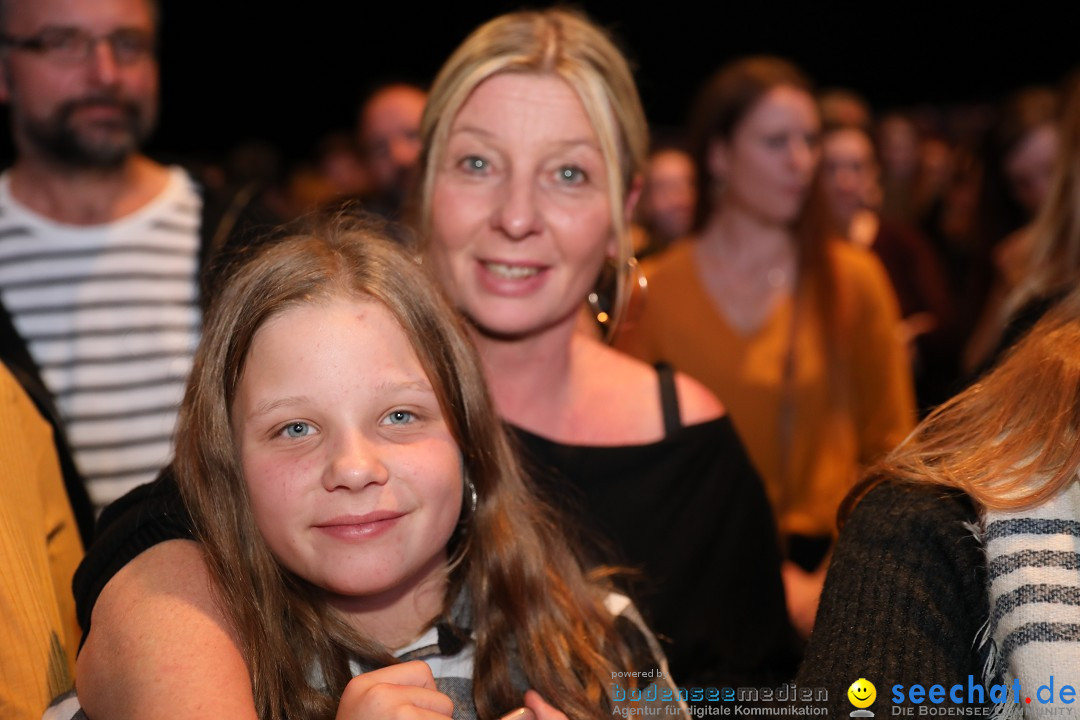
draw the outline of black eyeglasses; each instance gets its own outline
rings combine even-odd
[[[26,37],[0,36],[0,46],[36,53],[60,65],[78,65],[87,61],[100,42],[107,42],[117,63],[124,65],[135,64],[152,56],[155,48],[154,37],[145,31],[133,29],[120,29],[104,35],[95,35],[78,28],[48,28],[35,35]]]

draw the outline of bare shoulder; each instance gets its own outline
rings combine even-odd
[[[147,549],[116,574],[103,589],[93,611],[91,629],[77,662],[78,697],[88,716],[118,718],[226,717],[256,718],[247,666],[224,617],[214,599],[201,549],[192,541],[172,540]]]
[[[610,407],[642,417],[652,417],[652,424],[662,431],[662,423],[657,372],[654,367],[622,352],[601,344],[596,343],[592,363],[594,369],[590,374],[595,380],[597,385],[603,385],[613,394]],[[682,425],[694,425],[724,416],[725,410],[719,399],[699,381],[682,373],[676,373],[675,382]]]
[[[678,371],[675,377],[676,389],[680,406],[680,413],[683,425],[692,425],[710,421],[726,415],[726,409],[716,395],[696,379]]]

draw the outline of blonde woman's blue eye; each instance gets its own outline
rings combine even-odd
[[[282,429],[282,433],[286,436],[292,438],[297,438],[304,437],[310,434],[312,429],[308,423],[297,421],[288,424]]]
[[[470,172],[478,173],[486,171],[489,166],[486,160],[478,156],[468,156],[462,160],[462,165],[464,169]]]
[[[402,410],[397,410],[388,414],[386,421],[390,424],[406,424],[413,421],[416,417],[410,412]]]
[[[581,168],[574,166],[563,166],[557,172],[557,177],[559,181],[568,184],[579,184],[585,182],[587,175]]]

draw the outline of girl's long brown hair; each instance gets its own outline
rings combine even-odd
[[[982,510],[1014,510],[1035,506],[1049,499],[1076,478],[1080,462],[1080,287],[1043,318],[991,373],[935,410],[915,430],[909,438],[867,474],[867,478],[846,499],[840,511],[841,525],[861,498],[874,486],[886,480],[925,485],[931,484],[965,491]]]
[[[234,628],[249,668],[256,705],[260,718],[332,718],[349,675],[348,657],[376,667],[396,662],[388,649],[354,631],[324,603],[319,591],[278,564],[256,529],[231,428],[230,410],[253,336],[268,319],[299,305],[320,305],[336,298],[372,299],[383,304],[402,327],[436,391],[449,428],[462,452],[466,475],[476,486],[479,503],[453,542],[445,609],[464,591],[471,602],[475,643],[474,699],[480,718],[493,718],[522,704],[521,689],[514,686],[515,668],[523,672],[527,683],[574,718],[611,712],[606,692],[613,671],[628,668],[628,654],[603,603],[607,587],[587,578],[549,510],[532,494],[489,398],[479,362],[460,320],[415,258],[389,240],[383,227],[346,211],[305,219],[236,261],[210,309],[179,418],[175,467],[179,486],[205,551],[217,595]],[[309,679],[316,668],[326,680],[326,689],[309,687]]]

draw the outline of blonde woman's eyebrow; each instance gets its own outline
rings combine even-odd
[[[552,144],[558,147],[568,149],[582,147],[588,148],[597,152],[601,151],[598,143],[594,138],[588,137],[576,137],[565,140],[559,140]]]
[[[562,149],[569,149],[573,147],[582,146],[600,152],[600,148],[598,143],[594,138],[586,137],[554,141],[552,144]],[[497,140],[498,136],[494,133],[486,129],[471,125],[466,125],[451,129],[450,135],[464,134],[473,135],[485,140]]]
[[[461,134],[466,134],[475,135],[485,139],[494,139],[496,136],[491,132],[483,128],[470,125],[464,125],[466,126],[455,127],[451,129],[450,136]]]

